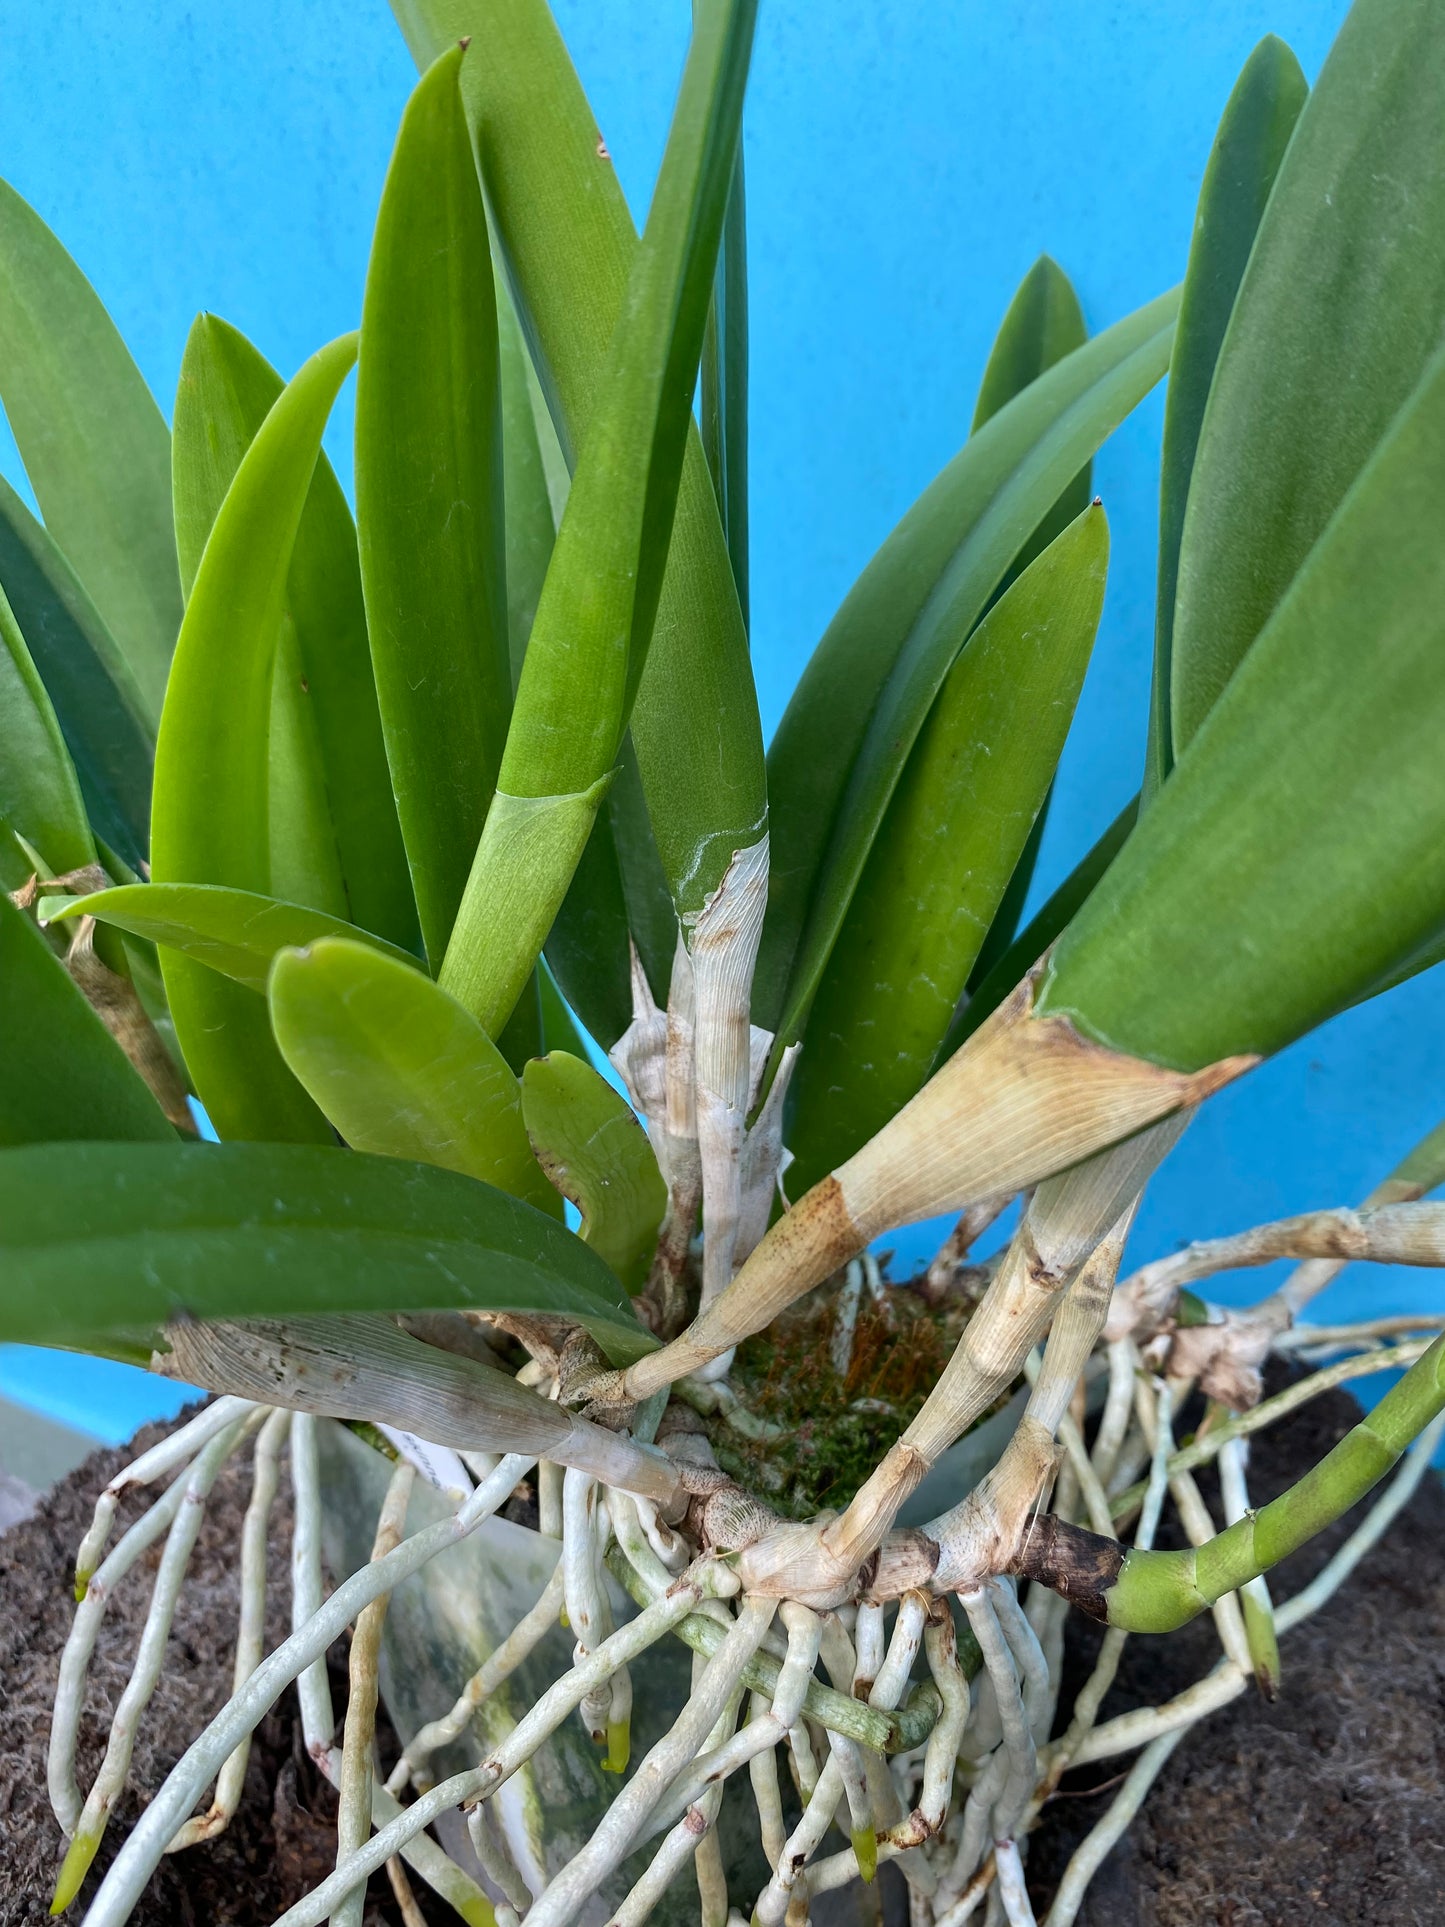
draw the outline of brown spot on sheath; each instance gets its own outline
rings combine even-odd
[[[1108,1617],[1108,1596],[1124,1563],[1125,1551],[1117,1542],[1047,1514],[1036,1521],[1008,1568],[1018,1576],[1035,1580],[1064,1598],[1088,1616],[1105,1623]]]

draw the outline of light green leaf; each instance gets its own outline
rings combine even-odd
[[[586,1060],[586,1044],[551,972],[544,963],[539,966],[539,983],[542,1011],[543,1056],[549,1051],[563,1050]]]
[[[560,1217],[560,1201],[533,1157],[523,1122],[517,1079],[475,1020],[421,972],[364,944],[332,936],[276,957],[268,992],[273,1028],[285,1060],[347,1142],[358,1150],[421,1161],[472,1176]]]
[[[325,937],[342,937],[361,942],[395,961],[420,970],[416,957],[324,912],[257,893],[213,885],[151,883],[123,886],[77,898],[42,898],[40,913],[50,923],[87,915],[130,934],[177,951],[253,991],[265,994],[272,962],[280,949],[305,946]]]
[[[1440,746],[1445,737],[1445,545],[1440,542],[1440,502],[1445,499],[1445,353],[1440,350],[1156,799],[1059,944],[1039,1008],[1071,1016],[1088,1035],[1158,1063],[1191,1070],[1237,1052],[1271,1053],[1356,999],[1445,931],[1445,785],[1440,780]]]
[[[81,1139],[175,1139],[175,1134],[152,1094],[90,1006],[32,921],[0,890],[0,1110],[0,1145]],[[2,1263],[1,1320],[19,1286]],[[62,1160],[77,1155],[67,1142]]]
[[[703,447],[716,496],[744,625],[749,618],[748,510],[748,328],[746,223],[744,162],[740,146],[735,163],[702,352],[700,417]]]
[[[1173,763],[1170,717],[1171,657],[1180,542],[1199,435],[1221,345],[1263,213],[1309,88],[1297,61],[1287,45],[1270,34],[1255,47],[1239,76],[1218,128],[1200,192],[1167,389],[1161,476],[1160,535],[1154,670],[1145,788],[1146,799],[1166,777]]]
[[[7,1288],[0,1300],[0,1341],[54,1343],[81,1334],[164,1324],[183,1311],[209,1319],[456,1308],[550,1313],[579,1319],[618,1364],[654,1347],[606,1264],[553,1219],[497,1189],[434,1167],[333,1148],[286,1145],[85,1145],[31,1147],[0,1154],[0,1262]]]
[[[667,1202],[667,1191],[647,1136],[625,1100],[587,1063],[565,1051],[557,1050],[528,1064],[522,1077],[522,1103],[527,1132],[537,1159],[559,1191],[575,1203],[582,1217],[581,1236],[609,1265],[630,1293],[640,1291],[646,1282]]]
[[[1445,252],[1432,239],[1445,230],[1445,143],[1441,139],[1441,102],[1445,95],[1445,36],[1434,0],[1356,0],[1301,115],[1260,227],[1222,348],[1199,437],[1180,552],[1170,685],[1175,756],[1189,743],[1417,383],[1445,332]]]
[[[270,885],[268,816],[272,673],[294,545],[331,405],[356,356],[356,337],[348,335],[317,352],[285,389],[248,448],[213,524],[191,592],[175,654],[157,746],[152,835],[152,873],[159,882],[213,883],[266,895]],[[162,967],[176,1030],[199,1095],[221,1136],[325,1140],[326,1123],[283,1064],[274,1046],[262,1000],[189,959],[167,951]]]
[[[1015,939],[957,1010],[936,1058],[939,1065],[948,1059],[1018,984],[1072,920],[1126,842],[1138,818],[1139,796],[1135,795]]]
[[[0,476],[0,580],[54,709],[77,775],[87,814],[96,834],[133,869],[145,858],[148,848],[154,737],[137,687],[95,607],[53,539]]]
[[[0,395],[46,525],[72,565],[132,670],[152,728],[160,710],[182,609],[170,508],[169,439],[163,417],[96,293],[52,232],[11,187],[0,181]]]
[[[508,1015],[564,897],[613,769],[650,642],[667,556],[711,281],[737,142],[756,0],[721,0],[697,21],[646,230],[638,248],[603,382],[573,478],[529,643],[497,786],[440,979],[492,1032]],[[705,698],[695,688],[687,697],[693,708]]]
[[[327,909],[405,948],[420,948],[415,908],[391,787],[373,677],[352,517],[325,453],[317,461],[293,548],[273,679],[270,828],[271,889],[277,896]],[[242,334],[216,316],[201,315],[190,332],[178,390],[173,454],[177,539],[183,584],[189,594],[211,527],[242,458],[283,388],[281,377]]]
[[[464,51],[455,45],[429,68],[408,102],[383,191],[366,283],[357,388],[356,481],[362,579],[387,753],[426,949],[434,970],[440,967],[496,780],[511,704],[497,316],[486,219],[457,81]]]
[[[496,281],[499,370],[505,505],[506,574],[511,682],[515,691],[555,539],[556,521],[541,438],[544,430],[555,446],[555,434],[548,416],[543,422],[545,406],[505,281]]]
[[[8,600],[0,589],[0,819],[43,857],[52,875],[93,864],[97,858],[78,783],[56,716]]]
[[[1084,462],[1161,376],[1167,364],[1177,295],[1168,294],[1105,331],[1034,381],[979,429],[899,524],[859,578],[806,668],[773,743],[769,763],[777,857],[754,997],[754,1019],[777,1031],[779,1048],[796,1038],[892,792],[934,699],[957,653],[1016,555]]]
[[[565,450],[572,461],[589,437],[638,244],[611,161],[545,0],[394,0],[393,8],[419,65],[468,34],[475,42],[461,81],[501,250]],[[665,874],[682,913],[700,912],[737,850],[755,844],[765,827],[766,795],[761,729],[743,625],[713,490],[698,436],[690,426],[677,499],[677,513],[650,650],[632,718],[639,763]],[[728,9],[711,5],[704,26],[715,29]]]
[[[836,1168],[887,1123],[926,1081],[994,914],[1044,801],[1069,728],[1097,629],[1107,572],[1108,532],[1103,510],[1092,506],[1059,535],[998,600],[961,651],[920,734],[872,848],[813,1005],[792,1087],[787,1138],[799,1191]]]

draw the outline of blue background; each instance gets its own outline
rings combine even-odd
[[[763,0],[746,126],[751,254],[754,645],[766,727],[773,727],[812,644],[873,548],[964,437],[989,343],[1013,290],[1040,250],[1051,251],[1076,281],[1090,328],[1100,329],[1180,278],[1195,199],[1215,124],[1240,65],[1263,32],[1281,33],[1313,79],[1346,7],[1337,0],[1110,0],[996,0],[922,7],[901,0]],[[9,10],[0,67],[0,169],[49,221],[98,287],[167,413],[187,328],[203,306],[238,324],[288,374],[317,344],[357,324],[371,225],[396,124],[415,76],[384,0],[252,0],[243,12],[130,0],[31,0]],[[1133,1244],[1134,1259],[1292,1210],[1359,1198],[1439,1116],[1445,1085],[1445,1025],[1438,972],[1330,1025],[1210,1104],[1150,1191]],[[1136,788],[1141,764],[1151,651],[1160,394],[1117,433],[1095,465],[1115,544],[1103,627],[1060,780],[1036,885],[1047,893]],[[561,0],[557,11],[635,211],[643,211],[665,132],[690,14],[685,0]],[[155,1380],[13,1350],[0,1356],[0,1390],[86,1414],[89,1429],[118,1435],[167,1396]],[[1433,1274],[1354,1269],[1327,1302],[1330,1316],[1365,1307],[1409,1309],[1439,1302]],[[344,397],[327,445],[349,480],[349,400]],[[909,1259],[926,1253],[934,1234],[916,1229],[893,1241]],[[1235,1298],[1253,1298],[1263,1279],[1233,1280]],[[18,480],[13,448],[0,444],[0,466]]]

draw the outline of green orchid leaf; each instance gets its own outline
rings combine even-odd
[[[1255,242],[1221,349],[1195,459],[1179,556],[1170,695],[1174,755],[1189,743],[1412,392],[1445,332],[1445,252],[1424,239],[1445,229],[1445,153],[1440,136],[1440,103],[1445,91],[1445,35],[1432,0],[1356,0],[1299,119]]]
[[[325,937],[342,937],[364,943],[386,957],[419,970],[416,957],[324,912],[257,893],[213,885],[151,883],[127,885],[77,898],[41,898],[41,917],[52,923],[87,915],[138,938],[175,950],[255,992],[265,993],[272,963],[279,950],[305,946]]]
[[[637,251],[597,403],[572,482],[527,650],[498,783],[439,980],[492,1032],[508,1015],[561,906],[611,777],[650,643],[668,553],[711,283],[736,151],[756,0],[721,0],[697,21],[644,237]],[[694,709],[703,697],[695,688],[687,699]]]
[[[523,1122],[518,1081],[500,1052],[467,1012],[422,973],[363,944],[334,937],[279,954],[273,967],[268,994],[273,1028],[286,1061],[347,1142],[358,1150],[421,1161],[472,1176],[560,1217],[560,1201],[533,1157]]]
[[[54,875],[95,863],[97,857],[79,786],[55,713],[9,602],[0,589],[0,819],[37,852]]]
[[[1060,266],[1043,254],[1025,276],[1008,309],[985,368],[972,427],[976,431],[1018,393],[1088,338],[1076,292]],[[1007,948],[1016,931],[1033,876],[1049,810],[1046,798],[977,956],[969,982],[980,982]],[[1070,482],[1013,563],[997,593],[1001,593],[1090,504],[1092,464],[1088,465]]]
[[[407,105],[383,192],[367,276],[357,386],[356,481],[362,580],[386,746],[427,956],[439,969],[493,792],[513,698],[507,603],[501,399],[496,304],[485,212],[457,82],[464,51],[455,45],[425,73]]]
[[[54,1343],[99,1332],[160,1326],[183,1313],[212,1320],[454,1308],[546,1313],[576,1318],[619,1365],[654,1347],[606,1264],[554,1219],[500,1190],[437,1167],[332,1148],[289,1145],[91,1145],[20,1148],[0,1154],[0,1260],[7,1286],[0,1303],[0,1342]]]
[[[754,995],[754,1019],[777,1031],[779,1049],[798,1035],[894,787],[954,657],[1019,552],[1087,459],[1165,372],[1178,296],[1170,293],[1105,331],[1039,377],[983,425],[895,528],[850,592],[806,668],[769,753],[776,861]]]
[[[1294,54],[1272,34],[1255,47],[1241,72],[1219,125],[1200,192],[1168,383],[1161,474],[1160,532],[1154,672],[1145,786],[1147,798],[1167,776],[1174,760],[1170,724],[1172,644],[1180,544],[1200,430],[1221,346],[1263,214],[1290,139],[1309,90]]]
[[[211,883],[262,894],[270,893],[270,734],[272,679],[293,551],[331,405],[356,356],[356,336],[347,336],[318,351],[285,388],[245,452],[212,526],[190,594],[176,649],[157,746],[152,832],[152,875],[163,883]],[[176,1030],[198,1093],[220,1136],[327,1141],[329,1127],[279,1057],[262,999],[183,955],[167,950],[161,964]]]
[[[793,1182],[804,1189],[841,1164],[888,1122],[927,1080],[985,935],[1047,794],[1073,715],[1100,617],[1107,570],[1108,532],[1102,508],[1089,507],[1030,564],[978,625],[949,673],[893,795],[813,1003],[792,1087],[787,1142],[795,1157]]]
[[[550,970],[544,963],[539,966],[539,984],[541,999],[544,1049],[540,1056],[560,1049],[586,1061],[586,1043]]]
[[[511,684],[515,691],[554,542],[560,507],[554,508],[549,480],[549,461],[543,450],[543,436],[549,438],[555,453],[552,461],[567,473],[506,283],[499,278],[495,284],[505,507],[506,576]]]
[[[95,833],[133,869],[146,859],[155,739],[138,688],[98,612],[54,540],[0,476],[0,581],[52,704],[77,776],[87,815]]]
[[[747,416],[748,332],[745,178],[742,152],[739,148],[730,189],[702,352],[700,417],[703,448],[716,496],[744,625],[749,619]]]
[[[625,1100],[585,1060],[555,1049],[544,1058],[528,1063],[522,1078],[522,1106],[527,1132],[537,1159],[559,1191],[576,1205],[582,1217],[581,1237],[604,1258],[629,1292],[636,1293],[645,1286],[667,1201],[667,1191],[646,1133]]]
[[[1236,1053],[1271,1053],[1367,992],[1445,932],[1445,785],[1439,781],[1445,688],[1438,666],[1445,643],[1445,546],[1439,541],[1439,504],[1445,497],[1445,354],[1440,350],[1150,808],[1059,943],[1039,1005],[1070,1016],[1088,1035],[1155,1062],[1190,1070]]]
[[[271,888],[281,898],[313,904],[409,949],[420,947],[415,907],[393,799],[374,685],[352,517],[325,453],[317,461],[297,534],[288,575],[272,685],[270,839]],[[242,458],[284,387],[280,375],[240,332],[214,315],[201,315],[192,328],[182,366],[176,405],[173,462],[177,543],[184,588],[189,595],[212,526]]]
[[[0,181],[0,396],[47,528],[75,570],[133,674],[150,728],[158,718],[181,614],[181,599],[171,522],[169,437],[163,417],[97,295],[57,238],[12,188]]]
[[[618,318],[622,315],[639,244],[613,167],[546,0],[392,0],[414,58],[423,66],[463,36],[473,37],[473,53],[462,69],[462,86],[501,252],[566,455],[575,464],[602,400]],[[766,824],[766,791],[761,729],[744,628],[714,492],[698,435],[689,422],[666,572],[632,720],[638,760],[665,875],[682,915],[701,911],[738,849],[755,845]],[[737,8],[711,5],[702,24],[707,35],[720,33]]]
[[[66,1140],[62,1160],[75,1156],[70,1140],[85,1139],[175,1140],[175,1134],[152,1094],[29,917],[0,890],[0,1075],[0,1145]],[[0,1302],[8,1304],[13,1284],[8,1270]]]
[[[945,1062],[1021,981],[1027,972],[1057,939],[1088,898],[1128,838],[1138,818],[1139,796],[1134,796],[1019,934],[982,980],[969,993],[956,1012],[938,1052],[937,1063]]]

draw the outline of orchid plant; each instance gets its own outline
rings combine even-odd
[[[420,72],[386,176],[357,332],[321,347],[288,382],[219,317],[194,324],[169,430],[96,296],[34,211],[0,187],[0,391],[41,517],[0,484],[0,1255],[0,1336],[133,1359],[219,1395],[107,1485],[77,1559],[76,1611],[57,1686],[48,1785],[65,1836],[55,1912],[86,1886],[152,1693],[206,1498],[227,1459],[251,1455],[231,1698],[152,1797],[89,1899],[89,1927],[121,1927],[164,1853],[201,1848],[235,1813],[255,1726],[293,1683],[311,1756],[340,1796],[336,1870],[283,1920],[359,1927],[368,1876],[385,1868],[408,1922],[421,1884],[471,1923],[806,1922],[813,1898],[900,1869],[916,1923],[1033,1922],[1023,1865],[1029,1828],[1071,1764],[1138,1754],[1046,1914],[1061,1927],[1173,1748],[1216,1706],[1279,1675],[1279,1640],[1337,1587],[1424,1474],[1445,1412],[1445,1316],[1314,1327],[1301,1314],[1345,1261],[1445,1264],[1445,1133],[1420,1144],[1369,1199],[1202,1244],[1119,1277],[1140,1194],[1201,1103],[1316,1025],[1445,956],[1445,255],[1445,41],[1432,0],[1357,0],[1314,91],[1274,38],[1246,62],[1208,159],[1184,284],[1090,338],[1066,275],[1041,259],[1004,316],[968,438],[863,570],[817,647],[766,754],[748,653],[746,242],[740,128],[756,0],[700,0],[663,161],[640,238],[545,0],[394,0]],[[1103,602],[1109,532],[1088,472],[1098,446],[1167,375],[1154,681],[1139,795],[1023,929],[1016,926]],[[1393,1364],[1405,1375],[1342,1445],[1283,1498],[1250,1508],[1246,1441],[1323,1386]],[[146,1632],[93,1782],[79,1786],[76,1732],[107,1600],[159,1549]],[[1213,1612],[1220,1663],[1173,1703],[1100,1720],[1123,1641]],[[1314,1585],[1276,1609],[1264,1575],[1403,1459],[1403,1470]],[[268,1520],[284,1466],[295,1501],[290,1637],[264,1652]],[[895,1226],[962,1213],[926,1277],[888,1286],[872,1249]],[[1109,1625],[1095,1673],[1059,1720],[1063,1618],[1071,1604]],[[1252,1309],[1224,1312],[1193,1289],[1222,1269],[1300,1260]],[[329,413],[356,369],[355,510],[320,449]],[[338,1734],[325,1655],[349,1631],[350,1692]],[[1321,1368],[1265,1400],[1260,1368],[1271,1353]],[[983,1263],[970,1249],[1017,1199],[1017,1224]],[[1192,1475],[1218,1459],[1222,1529]],[[1173,1422],[1196,1391],[1207,1417],[1179,1448]],[[1168,1501],[1190,1549],[1152,1549]],[[377,1762],[380,1698],[403,1750]]]

